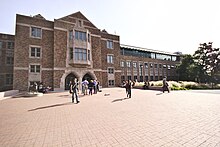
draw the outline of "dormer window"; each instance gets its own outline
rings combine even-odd
[[[35,27],[31,27],[31,37],[37,38],[41,38],[42,36],[42,29],[40,28]]]

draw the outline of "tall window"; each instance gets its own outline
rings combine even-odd
[[[3,47],[3,43],[4,42],[0,41],[0,49],[4,48]]]
[[[32,37],[41,38],[42,34],[42,29],[40,28],[35,27],[31,27],[31,35]]]
[[[110,74],[114,74],[114,69],[112,68],[108,68],[108,73]]]
[[[35,57],[39,58],[41,55],[41,48],[37,47],[31,47],[31,51],[30,55],[31,57]]]
[[[8,45],[8,49],[14,49],[14,42],[8,42],[7,47]]]
[[[129,69],[131,67],[131,63],[132,62],[128,61],[127,60],[126,65]]]
[[[33,73],[40,73],[40,65],[30,65],[30,72]]]
[[[82,48],[75,48],[74,56],[74,60],[85,61],[87,61],[87,50]]]
[[[124,67],[124,63],[126,62],[122,61],[121,62],[121,67]]]
[[[14,58],[12,57],[6,57],[6,64],[9,65],[13,65],[13,62]]]
[[[5,84],[8,85],[12,85],[13,83],[13,75],[11,74],[6,74],[6,79]]]
[[[69,51],[69,55],[70,59],[73,59],[73,48],[70,48]]]
[[[113,55],[107,55],[107,63],[113,63]]]
[[[84,41],[88,40],[86,38],[86,32],[79,31],[75,31],[75,39],[83,41]]]
[[[73,38],[73,30],[70,30],[69,33],[69,40],[72,40]]]
[[[137,68],[137,63],[135,62],[133,62],[133,68]]]
[[[88,61],[90,61],[90,50],[88,50]]]
[[[112,49],[113,49],[113,41],[109,40],[107,40],[107,48]]]

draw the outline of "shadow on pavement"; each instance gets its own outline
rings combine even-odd
[[[122,98],[113,100],[112,103],[115,102],[122,101],[127,99],[131,99],[129,98],[125,97],[127,98]]]
[[[72,104],[72,102],[66,102],[68,103],[64,103],[52,105],[41,107],[36,108],[28,110],[29,111],[36,111],[37,110],[49,108],[61,106],[68,105]]]
[[[155,95],[162,95],[164,93],[162,92],[158,93]]]

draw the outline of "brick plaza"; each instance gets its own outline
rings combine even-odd
[[[163,93],[156,91],[132,89],[132,99],[127,99],[125,93],[125,89],[121,88],[106,88],[101,92],[92,96],[81,96],[79,105],[71,103],[71,95],[67,92],[45,94],[40,97],[18,98],[9,98],[0,101],[0,147],[21,147],[25,146],[30,147],[50,147],[87,147],[123,146],[125,147],[132,146],[136,147],[140,146],[153,147],[176,147],[180,146],[191,147],[220,147],[220,99],[219,94],[213,94],[185,91],[171,91],[171,93]],[[109,93],[110,95],[104,96]]]

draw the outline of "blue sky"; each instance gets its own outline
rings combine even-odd
[[[158,50],[172,52],[180,51],[189,54],[193,54],[197,49],[200,43],[209,42],[209,41],[213,42],[213,47],[220,47],[220,0],[107,0],[31,0],[1,0],[0,11],[0,33],[4,33],[15,34],[15,24],[16,14],[20,14],[30,16],[40,14],[48,20],[54,21],[52,20],[80,11],[98,28],[107,30],[111,34],[115,34],[120,36],[120,43],[123,44]]]

